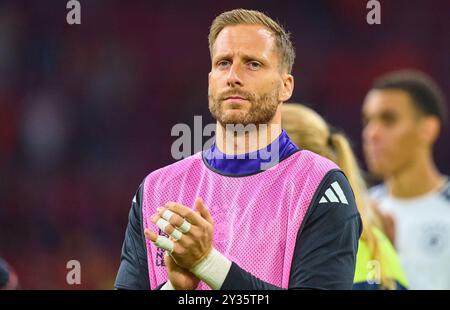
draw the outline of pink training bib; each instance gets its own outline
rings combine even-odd
[[[249,176],[236,177],[224,176],[208,169],[199,153],[153,172],[145,178],[142,205],[144,228],[159,232],[159,228],[150,221],[150,216],[156,212],[156,208],[163,206],[167,201],[174,201],[192,208],[196,197],[202,197],[215,222],[214,233],[214,247],[225,256],[245,270],[264,281],[288,289],[291,266],[297,235],[315,193],[324,176],[332,169],[339,169],[334,163],[312,152],[300,150],[268,170]],[[164,264],[164,251],[154,246],[152,242],[146,240],[150,286],[152,290],[167,281],[167,273]],[[197,289],[210,289],[205,283],[201,282]]]

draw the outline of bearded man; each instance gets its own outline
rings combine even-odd
[[[334,163],[314,153],[299,149],[281,128],[281,105],[291,97],[295,81],[291,74],[295,53],[288,33],[277,23],[261,12],[238,9],[222,13],[214,20],[210,28],[209,43],[212,64],[209,76],[209,110],[217,121],[215,141],[212,147],[149,174],[140,185],[133,200],[115,287],[119,289],[307,289],[351,289],[353,280],[358,241],[362,228],[353,193],[344,174]]]

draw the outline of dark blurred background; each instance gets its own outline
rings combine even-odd
[[[111,289],[119,263],[120,252],[132,197],[139,184],[149,172],[174,161],[170,148],[175,138],[170,135],[171,127],[178,123],[193,125],[193,115],[203,115],[204,124],[212,122],[207,106],[207,74],[211,66],[207,42],[208,29],[214,17],[224,11],[239,7],[261,10],[278,20],[292,33],[297,55],[293,73],[296,80],[293,101],[309,104],[350,136],[361,160],[361,131],[360,108],[367,89],[376,76],[394,69],[411,68],[422,70],[434,77],[449,99],[450,47],[450,0],[381,1],[381,25],[367,25],[366,0],[226,1],[117,1],[81,0],[81,25],[68,25],[66,21],[66,1],[2,0],[0,4],[0,253],[16,270],[23,288],[39,289]],[[436,159],[441,172],[450,173],[449,131],[447,127],[436,148]],[[66,282],[66,262],[73,259],[81,262],[81,285],[69,286]]]

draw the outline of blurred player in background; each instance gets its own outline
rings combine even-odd
[[[0,290],[14,290],[19,289],[19,283],[18,278],[15,272],[11,267],[10,265],[5,262],[1,257],[0,260]]]
[[[353,289],[405,289],[408,285],[398,257],[391,243],[381,230],[374,225],[368,204],[367,189],[351,147],[346,137],[341,133],[331,131],[330,127],[323,118],[313,110],[303,105],[297,104],[284,104],[282,110],[282,125],[295,144],[301,148],[312,151],[333,161],[340,167],[347,177],[355,194],[356,201],[362,220],[364,228],[359,243]]]
[[[439,172],[433,160],[433,147],[446,120],[446,109],[441,91],[431,78],[422,73],[414,71],[398,71],[380,77],[374,84],[364,100],[362,115],[364,124],[363,135],[363,145],[368,168],[371,173],[382,178],[383,183],[371,189],[371,197],[377,202],[384,227],[395,245],[408,278],[411,289],[450,289],[450,185],[448,177]]]
[[[334,163],[311,152],[298,149],[281,128],[281,105],[292,96],[294,81],[291,72],[295,55],[288,33],[277,23],[260,12],[240,9],[223,13],[216,18],[211,26],[209,38],[212,66],[209,76],[209,108],[216,121],[215,143],[204,151],[149,174],[139,188],[133,202],[123,248],[120,266],[116,281],[116,288],[126,289],[351,289],[354,272],[358,241],[362,228],[353,193],[344,174]],[[255,128],[248,131],[235,130],[238,124]]]

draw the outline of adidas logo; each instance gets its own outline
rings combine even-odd
[[[336,202],[349,205],[348,204],[348,202],[338,182],[336,181],[331,184],[331,185],[325,192],[325,193],[321,198],[319,202],[319,204],[326,203]]]

